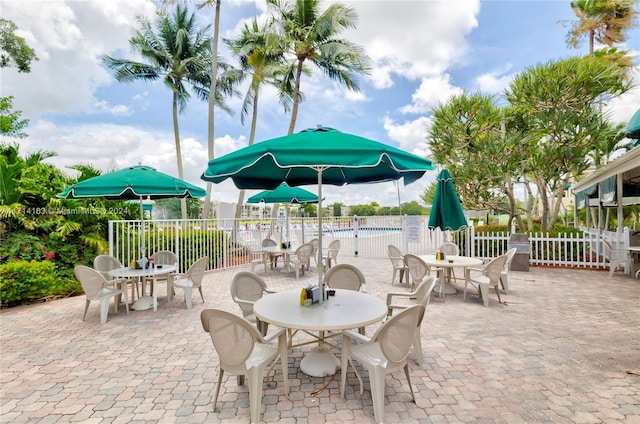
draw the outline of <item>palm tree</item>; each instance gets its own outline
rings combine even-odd
[[[589,54],[594,55],[594,47],[595,41],[610,47],[622,42],[626,39],[624,32],[634,26],[635,17],[637,13],[633,7],[637,0],[576,0],[571,2],[571,6],[578,19],[573,25],[567,36],[567,43],[575,48],[584,37],[588,37],[589,45]]]
[[[190,95],[188,85],[198,98],[206,101],[209,97],[209,89],[212,77],[210,73],[211,55],[210,40],[208,36],[209,26],[199,30],[194,14],[188,12],[187,8],[177,5],[174,13],[169,16],[163,11],[158,11],[155,26],[146,18],[138,17],[139,28],[129,41],[134,51],[139,53],[146,62],[139,62],[105,56],[103,60],[107,66],[115,72],[116,79],[121,82],[148,81],[155,81],[162,78],[166,86],[170,88],[173,94],[172,101],[173,122],[178,171],[178,178],[184,179],[180,142],[178,119],[178,112],[184,112]],[[187,218],[186,201],[182,200],[181,205],[183,219]],[[221,101],[216,90],[215,102]]]
[[[340,4],[333,4],[320,14],[319,7],[320,0],[266,0],[275,13],[274,23],[280,26],[280,34],[286,47],[285,53],[292,55],[293,59],[283,81],[283,87],[293,87],[293,97],[292,112],[288,135],[294,132],[301,95],[300,88],[302,75],[305,70],[305,64],[307,60],[332,79],[341,82],[350,90],[359,91],[357,75],[369,72],[368,60],[363,48],[343,39],[338,38],[339,33],[348,28],[354,28],[357,15],[353,9]]]
[[[224,40],[231,50],[238,58],[245,76],[251,76],[251,81],[243,101],[241,112],[241,123],[245,124],[245,119],[251,107],[251,125],[248,145],[254,145],[258,114],[258,102],[261,87],[266,83],[278,87],[282,87],[282,77],[286,69],[286,64],[281,46],[279,42],[281,39],[265,27],[261,27],[255,18],[250,26],[246,24],[238,38]],[[236,211],[236,218],[240,217],[241,210],[244,199],[245,190],[240,190]],[[281,98],[286,110],[293,94],[286,90],[281,92]]]

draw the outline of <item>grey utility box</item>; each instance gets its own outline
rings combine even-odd
[[[510,270],[517,271],[522,271],[529,272],[529,262],[531,250],[528,236],[525,234],[512,234],[508,242],[508,249],[517,248],[516,253],[511,263]]]

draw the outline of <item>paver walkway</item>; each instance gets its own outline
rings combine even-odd
[[[447,297],[445,303],[433,297],[422,326],[425,365],[421,369],[410,356],[410,371],[416,398],[414,405],[402,370],[386,378],[385,423],[640,423],[640,376],[629,372],[640,372],[640,281],[619,274],[609,279],[607,272],[532,268],[530,272],[511,272],[510,293],[502,295],[507,305],[492,302],[487,309],[473,293],[464,303],[461,292]],[[249,423],[248,387],[236,385],[235,377],[225,375],[216,412],[211,409],[217,375],[217,357],[209,336],[202,331],[198,314],[205,308],[220,308],[239,313],[239,308],[230,300],[229,283],[234,270],[206,274],[204,305],[194,292],[194,309],[186,310],[181,290],[168,306],[162,285],[159,311],[153,310],[114,314],[111,308],[107,324],[100,325],[97,305],[92,303],[86,321],[82,322],[84,296],[6,310],[0,312],[0,423]],[[345,401],[339,397],[339,377],[315,378],[304,375],[299,369],[300,360],[309,347],[289,352],[289,375],[291,391],[288,397],[282,393],[282,376],[278,365],[264,392],[262,420],[269,423],[373,423],[373,410],[367,372],[362,396],[353,370],[349,368]],[[390,287],[391,267],[389,260],[339,257],[339,261],[356,265],[366,274],[369,293],[384,298],[388,291],[406,290],[398,285]],[[298,288],[318,279],[312,272],[299,279],[272,271],[265,279],[271,289]],[[370,336],[376,330],[373,325],[366,330]],[[311,393],[327,385],[316,397]]]

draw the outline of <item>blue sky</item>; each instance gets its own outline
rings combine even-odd
[[[357,29],[346,32],[344,37],[364,47],[372,61],[373,73],[360,79],[361,93],[349,92],[316,72],[301,82],[305,100],[300,106],[296,131],[321,124],[381,141],[424,156],[430,153],[426,141],[430,126],[431,108],[464,91],[501,94],[515,74],[538,64],[587,52],[586,44],[574,50],[564,44],[569,22],[576,20],[568,1],[493,1],[464,0],[436,1],[383,1],[357,0],[340,2],[355,9],[359,16]],[[171,92],[161,84],[119,84],[100,61],[101,54],[133,58],[128,42],[136,23],[136,15],[152,16],[159,3],[145,0],[72,0],[0,0],[2,16],[17,23],[20,33],[35,50],[41,60],[33,64],[31,74],[20,74],[11,68],[0,71],[0,95],[15,97],[14,106],[30,121],[27,140],[20,140],[22,154],[43,148],[59,154],[51,160],[63,169],[71,164],[90,164],[106,172],[141,162],[177,177],[171,113]],[[207,104],[193,98],[180,120],[185,179],[204,188],[204,182],[199,179],[207,164]],[[393,207],[398,202],[395,184],[391,183],[324,188],[325,205],[338,201],[348,205],[376,202]],[[240,124],[240,99],[229,100],[234,116],[216,112],[216,158],[246,145],[250,126]],[[290,117],[283,112],[275,92],[267,89],[262,95],[256,141],[286,135]],[[226,0],[222,3],[221,36],[232,38],[245,21],[266,12],[264,1]],[[607,109],[612,121],[626,123],[640,106],[640,92],[638,88],[610,104]],[[435,177],[435,170],[415,183],[400,187],[401,202],[419,200],[419,196]],[[213,200],[235,202],[238,191],[230,182],[214,186]],[[636,28],[623,48],[632,52],[639,65],[640,31]],[[211,12],[206,9],[198,14],[203,25],[211,21]],[[640,83],[640,69],[636,67],[634,75],[636,84]],[[223,49],[222,53],[230,62],[233,58]],[[315,186],[304,186],[312,192]],[[247,191],[247,197],[258,191]]]

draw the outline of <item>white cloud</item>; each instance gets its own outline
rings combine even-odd
[[[450,77],[447,73],[435,76],[423,78],[419,87],[412,95],[413,103],[400,109],[402,113],[411,113],[416,114],[429,112],[432,108],[442,103],[446,103],[451,97],[462,94],[462,88],[455,87],[450,84]]]
[[[106,52],[127,48],[136,14],[152,14],[155,8],[152,2],[147,0],[79,1],[58,1],[4,0],[2,4],[2,17],[16,23],[25,39],[35,51],[40,60],[33,63],[29,74],[20,74],[13,68],[3,69],[2,84],[3,95],[15,95],[14,106],[28,118],[37,117],[43,113],[88,112],[99,104],[94,97],[95,88],[109,84],[112,80],[108,72],[101,65],[100,56]]]

